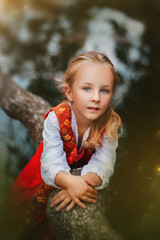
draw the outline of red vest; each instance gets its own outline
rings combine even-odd
[[[71,107],[65,101],[55,107],[52,108],[44,117],[45,120],[49,113],[49,112],[54,111],[57,117],[59,124],[60,130],[60,134],[63,141],[64,150],[66,153],[67,161],[69,165],[76,167],[85,166],[83,165],[87,164],[91,157],[94,152],[94,149],[85,149],[83,145],[82,150],[82,151],[80,155],[78,155],[77,150],[76,140],[71,125]]]

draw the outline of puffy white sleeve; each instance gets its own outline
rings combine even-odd
[[[96,173],[101,179],[102,180],[102,184],[94,189],[102,189],[108,186],[109,180],[112,175],[114,171],[114,167],[116,158],[116,149],[118,145],[118,138],[114,143],[110,142],[106,134],[106,132],[103,137],[103,143],[102,147],[98,147],[95,152],[92,156],[88,164],[83,167],[81,173],[81,175],[84,175],[90,172]]]
[[[63,147],[63,142],[61,138],[59,125],[58,120],[54,112],[55,111],[51,111],[48,115],[44,122],[44,127],[42,135],[43,135],[43,151],[41,157],[41,175],[46,184],[56,187],[55,180],[56,174],[61,171],[64,171],[70,173],[70,168],[67,162],[65,150],[64,152]]]

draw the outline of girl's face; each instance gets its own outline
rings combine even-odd
[[[71,88],[66,86],[65,93],[72,105],[75,116],[76,116],[77,124],[80,123],[80,124],[88,127],[92,122],[104,113],[107,109],[110,103],[112,96],[113,92],[114,78],[112,71],[105,65],[100,63],[91,63],[93,64],[88,64],[80,68],[75,77],[74,82]]]

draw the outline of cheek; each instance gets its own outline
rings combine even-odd
[[[84,101],[89,98],[89,96],[88,92],[82,91],[78,91],[77,94],[78,98],[82,101],[84,100]]]
[[[110,103],[112,99],[112,95],[111,95],[109,96],[108,96],[104,99],[103,100],[104,105],[108,106]]]
[[[109,102],[111,102],[112,98],[112,94],[109,98]]]
[[[76,104],[81,104],[81,105],[85,102],[86,98],[86,94],[85,94],[81,91],[76,91],[76,93],[74,95],[74,100],[78,103]]]

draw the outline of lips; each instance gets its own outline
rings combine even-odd
[[[96,111],[100,109],[97,107],[88,107],[89,110],[93,110]]]

